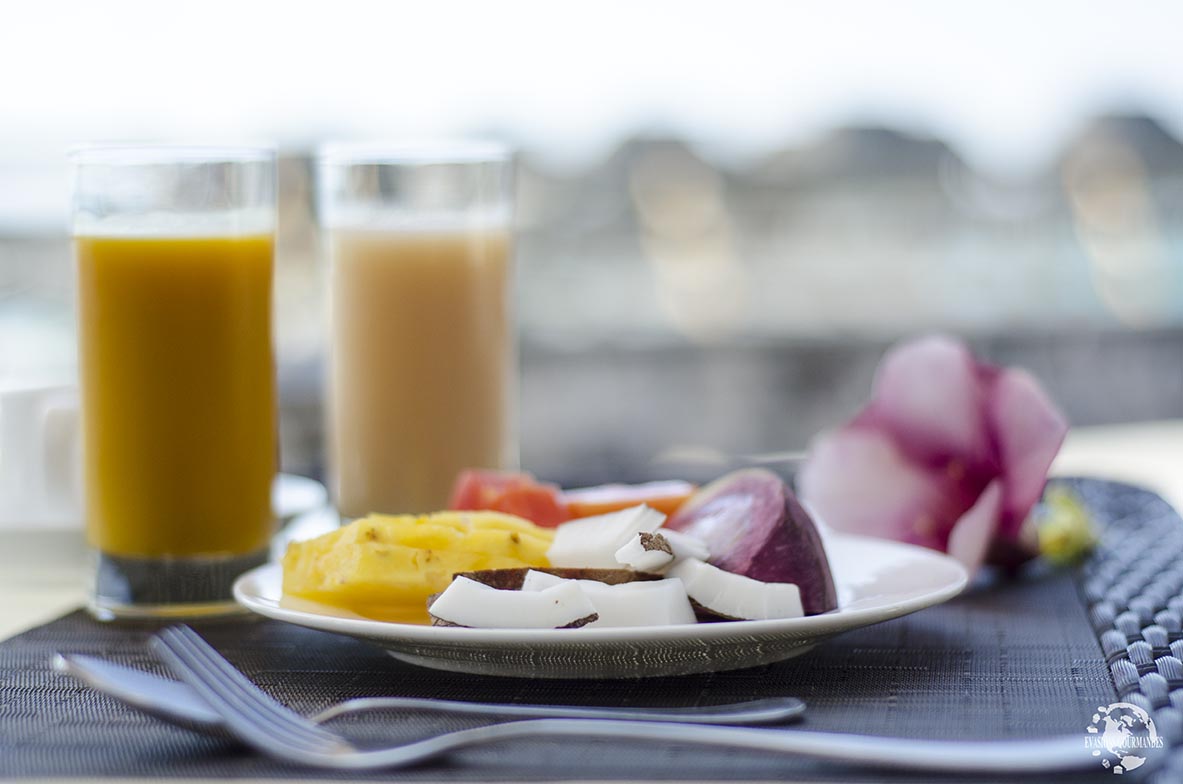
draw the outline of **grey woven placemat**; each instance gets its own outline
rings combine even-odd
[[[565,681],[487,678],[437,672],[400,663],[365,643],[268,621],[249,619],[200,624],[199,631],[264,688],[298,710],[311,711],[348,697],[387,695],[428,696],[491,701],[674,706],[715,703],[778,695],[798,695],[810,703],[805,729],[935,738],[1028,738],[1069,732],[1082,735],[1096,708],[1117,699],[1111,667],[1123,698],[1152,710],[1160,732],[1178,744],[1181,705],[1180,614],[1183,610],[1183,523],[1157,495],[1113,483],[1083,480],[1074,484],[1107,528],[1102,548],[1079,573],[1032,571],[1019,578],[980,586],[946,605],[836,638],[804,657],[757,669],[692,677],[630,681]],[[153,627],[102,625],[78,612],[0,644],[0,776],[326,777],[325,773],[278,764],[227,744],[180,730],[134,712],[48,669],[53,651],[85,652],[162,673],[143,643]],[[871,772],[760,753],[695,749],[671,744],[538,740],[472,749],[423,767],[380,775],[391,780],[520,781],[565,779],[828,780],[916,780],[912,776]],[[406,714],[352,721],[343,729],[364,737],[395,739],[477,724],[477,720]],[[1183,755],[1172,751],[1162,781],[1182,781]],[[1098,763],[1096,780],[1111,780]]]

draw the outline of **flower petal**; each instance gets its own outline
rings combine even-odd
[[[991,448],[983,414],[984,397],[973,356],[965,345],[949,337],[936,335],[912,341],[890,350],[883,359],[875,378],[872,404],[857,420],[860,425],[884,427],[892,433],[902,449],[913,459],[929,464],[947,464],[950,459],[959,459],[971,470],[990,462]]]
[[[849,427],[816,439],[798,478],[800,497],[828,524],[838,530],[911,542],[943,550],[952,524],[971,503],[953,493],[960,507],[950,503],[950,487],[940,474],[913,463],[896,447],[890,435],[862,427]]]
[[[1001,480],[993,480],[986,488],[973,506],[954,525],[949,537],[947,552],[963,564],[972,575],[985,560],[990,544],[997,530],[1002,510],[1003,488]]]
[[[1036,379],[1022,369],[1008,368],[997,375],[987,389],[987,415],[1000,456],[1003,491],[1002,521],[999,534],[1006,537],[1016,537],[1024,520],[1041,495],[1050,466],[1062,443],[1068,428],[1066,419],[1050,400]]]

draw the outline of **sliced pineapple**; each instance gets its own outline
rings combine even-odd
[[[553,541],[553,531],[512,515],[483,511],[446,512],[420,516],[371,515],[318,538],[290,544],[283,559],[283,593],[342,608],[370,617],[407,622],[428,622],[426,598],[445,589],[456,572],[490,569],[549,566],[545,553]]]

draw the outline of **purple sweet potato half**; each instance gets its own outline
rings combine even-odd
[[[836,593],[828,560],[816,525],[782,480],[769,470],[753,468],[732,472],[700,489],[666,522],[665,527],[688,533],[704,541],[711,552],[710,562],[719,568],[765,582],[795,583],[799,588],[804,611],[809,616],[837,608]]]

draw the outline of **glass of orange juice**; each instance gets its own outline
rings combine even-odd
[[[512,302],[512,160],[505,149],[489,142],[428,143],[424,144],[334,144],[321,151],[319,209],[330,247],[331,329],[329,387],[330,472],[336,503],[344,518],[372,513],[420,513],[444,509],[455,474],[468,467],[513,468],[517,466],[515,329]]]
[[[231,583],[246,569],[265,562],[274,527],[269,494],[277,466],[277,413],[271,318],[275,217],[275,164],[272,150],[251,148],[107,147],[77,150],[73,155],[74,193],[72,229],[76,265],[86,529],[94,564],[89,608],[99,618],[207,615],[234,610]]]

